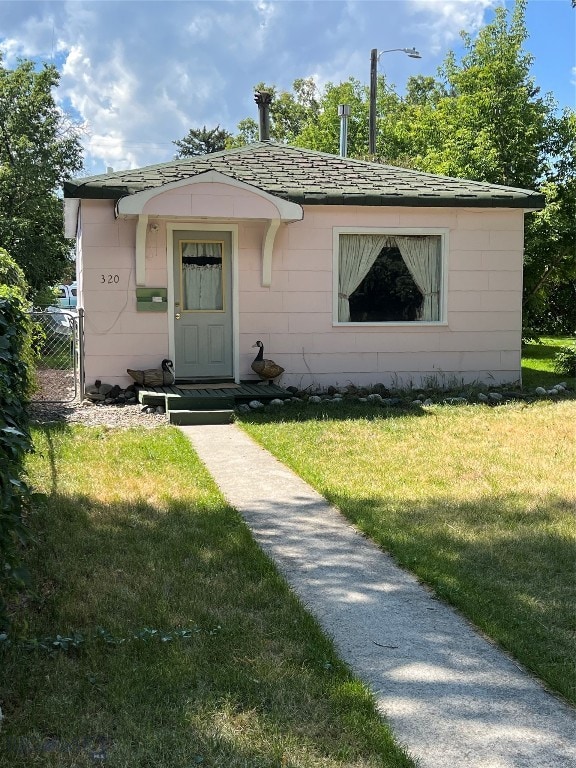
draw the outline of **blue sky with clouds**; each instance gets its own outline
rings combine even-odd
[[[110,165],[116,170],[170,160],[174,155],[173,140],[183,137],[190,127],[221,126],[233,131],[241,118],[257,116],[252,87],[261,80],[289,90],[295,78],[313,76],[320,86],[352,77],[368,83],[371,48],[417,47],[423,58],[416,61],[399,52],[381,56],[379,68],[400,91],[411,74],[433,75],[450,49],[461,53],[459,31],[465,29],[473,35],[493,17],[493,8],[504,0],[0,0],[0,46],[6,67],[14,64],[18,56],[54,62],[62,74],[57,99],[84,127],[85,173],[102,173]],[[533,75],[542,92],[551,92],[560,106],[575,106],[576,59],[576,13],[569,0],[528,0],[526,50],[534,56]]]

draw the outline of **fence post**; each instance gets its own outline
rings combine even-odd
[[[84,368],[84,309],[79,307],[78,312],[78,366],[79,388],[79,394],[80,402],[84,401],[85,393]]]

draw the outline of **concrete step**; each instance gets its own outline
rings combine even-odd
[[[208,425],[227,424],[233,422],[234,418],[234,411],[230,409],[211,410],[205,409],[201,410],[169,410],[169,419],[171,424],[182,425]]]

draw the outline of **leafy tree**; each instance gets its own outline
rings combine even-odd
[[[59,74],[54,66],[46,65],[38,72],[31,61],[22,60],[14,70],[6,69],[0,57],[0,241],[23,270],[32,293],[61,280],[70,270],[70,243],[63,236],[63,206],[56,193],[64,180],[81,169],[81,149],[76,128],[72,126],[56,105],[52,91],[59,83]]]
[[[406,107],[396,127],[403,135],[407,151],[412,151],[412,166],[426,171],[519,187],[533,188],[542,176],[553,105],[551,99],[541,97],[529,72],[533,58],[522,49],[527,36],[524,20],[526,0],[517,0],[509,22],[507,10],[503,7],[496,8],[494,21],[482,28],[474,41],[466,32],[461,33],[466,51],[459,63],[453,53],[449,54],[439,72],[439,80],[416,78],[409,79]]]
[[[546,207],[529,218],[526,233],[524,312],[526,335],[535,336],[541,333],[576,334],[576,113],[566,109],[556,121],[556,126],[550,138],[548,160],[542,191],[546,199]]]
[[[226,147],[226,142],[232,136],[229,132],[217,125],[215,128],[209,129],[205,126],[200,129],[190,129],[187,135],[182,139],[173,142],[178,148],[177,158],[208,154],[224,150]]]

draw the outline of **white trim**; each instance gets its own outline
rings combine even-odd
[[[146,241],[148,222],[148,215],[139,214],[136,230],[135,251],[135,280],[137,286],[146,286]]]
[[[333,227],[333,319],[332,323],[333,327],[352,327],[357,328],[378,327],[382,328],[391,327],[417,328],[447,326],[447,304],[449,260],[449,229],[438,227]],[[441,268],[442,272],[441,285],[441,319],[435,322],[425,321],[414,321],[350,322],[346,323],[338,321],[338,293],[339,239],[340,234],[374,234],[391,235],[439,235],[441,239]]]
[[[78,220],[80,205],[80,199],[76,198],[64,198],[64,237],[70,239],[74,239],[77,237],[78,229]]]
[[[166,222],[166,242],[167,290],[169,351],[170,358],[175,360],[174,313],[174,270],[173,266],[174,236],[174,231],[211,231],[230,232],[231,236],[232,311],[233,376],[236,383],[240,383],[239,373],[240,369],[239,334],[239,304],[238,295],[239,291],[238,278],[238,224],[216,224],[200,223]]]
[[[262,241],[262,287],[270,287],[272,279],[272,261],[275,238],[281,223],[281,219],[270,219]]]
[[[116,216],[123,215],[140,215],[147,202],[157,196],[174,189],[189,185],[194,185],[200,183],[221,183],[236,188],[248,191],[274,205],[278,212],[278,219],[285,221],[297,221],[303,219],[303,210],[302,206],[270,194],[256,187],[216,171],[211,170],[192,177],[169,183],[129,195],[122,198],[116,203]]]

